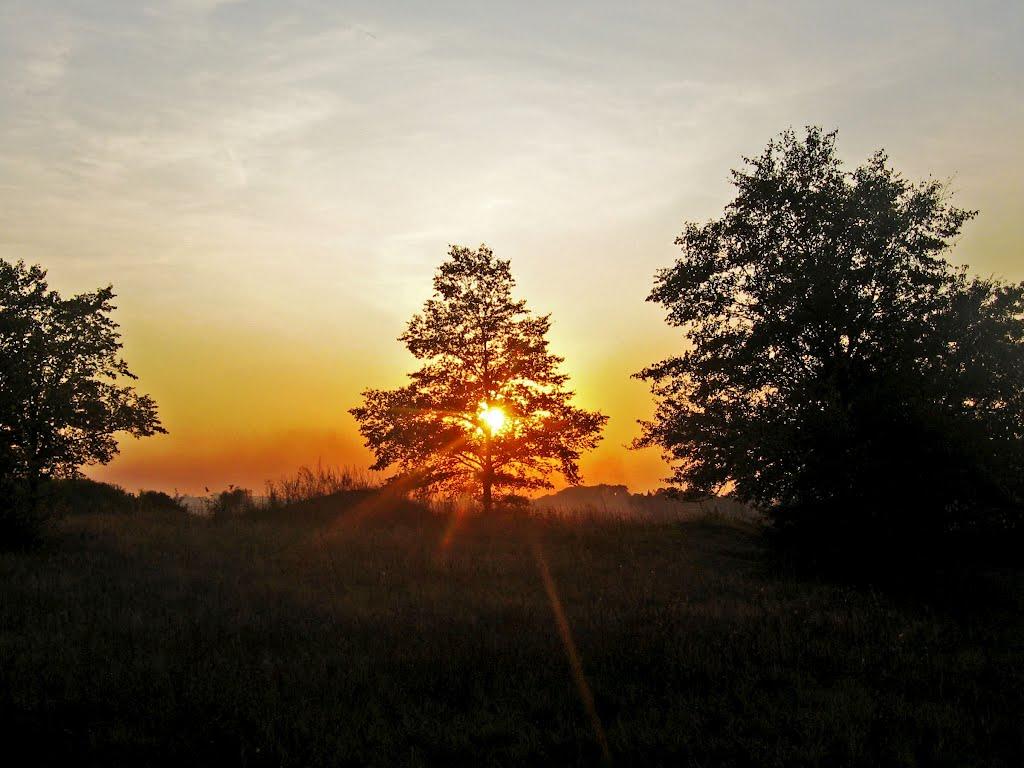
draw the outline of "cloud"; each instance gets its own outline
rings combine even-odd
[[[46,90],[52,88],[62,80],[72,51],[72,46],[68,39],[60,40],[54,39],[36,47],[34,51],[23,59],[21,76],[19,85],[26,91],[33,93]]]
[[[560,349],[594,381],[578,383],[593,398],[614,390],[613,373],[644,362],[624,357],[642,333],[655,360],[675,342],[643,300],[654,269],[670,261],[679,221],[716,215],[729,197],[728,170],[783,128],[813,122],[841,128],[841,149],[856,161],[881,144],[910,175],[959,173],[964,205],[985,209],[964,240],[978,269],[1022,277],[1005,245],[1024,235],[1019,216],[1022,112],[1021,12],[993,4],[969,9],[940,2],[839,6],[792,0],[776,4],[622,3],[492,4],[297,1],[293,3],[180,0],[174,2],[11,0],[0,5],[0,255],[42,261],[57,284],[87,289],[114,279],[127,317],[146,318],[186,341],[242,328],[258,341],[279,328],[308,341],[311,360],[342,353],[362,375],[370,355],[393,355],[381,369],[401,372],[396,333],[429,291],[431,273],[450,242],[487,242],[513,261],[524,294],[538,309],[554,311]],[[624,432],[638,415],[637,395],[618,393],[613,416]],[[167,399],[195,395],[176,381]],[[223,354],[259,355],[256,343]],[[610,358],[607,369],[583,362]],[[168,350],[168,338],[148,342]]]
[[[62,84],[75,48],[76,34],[71,20],[62,14],[50,15],[32,5],[14,2],[0,10],[0,96],[3,100],[15,103],[23,103],[28,99],[34,99]],[[0,102],[0,111],[6,105]]]

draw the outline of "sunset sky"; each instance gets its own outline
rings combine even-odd
[[[364,388],[395,386],[416,363],[395,339],[431,290],[431,277],[451,244],[487,244],[512,263],[522,298],[553,316],[552,349],[565,357],[581,405],[611,415],[604,442],[582,465],[586,482],[627,483],[634,491],[654,488],[667,471],[656,452],[624,449],[653,407],[645,385],[629,374],[679,348],[679,335],[664,326],[659,308],[644,303],[655,270],[672,262],[681,222],[715,217],[730,198],[728,171],[786,127],[813,124],[840,129],[839,150],[853,164],[883,146],[906,176],[948,178],[961,206],[980,209],[954,254],[978,273],[1024,280],[1024,2],[529,3],[266,2],[183,0],[175,2],[0,0],[0,257],[44,264],[53,287],[69,293],[115,283],[126,358],[158,405],[170,435],[124,442],[120,458],[90,475],[126,486],[195,492],[237,484],[255,488],[306,463],[369,465],[348,410]]]

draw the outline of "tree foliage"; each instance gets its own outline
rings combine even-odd
[[[489,508],[493,490],[507,492],[552,487],[548,476],[559,471],[570,484],[579,483],[579,455],[597,444],[607,416],[571,405],[572,392],[565,387],[569,378],[558,369],[563,360],[549,351],[547,336],[551,323],[549,315],[534,315],[523,300],[513,299],[514,282],[508,260],[497,259],[485,245],[475,249],[453,246],[434,277],[434,294],[408,324],[400,339],[423,366],[409,375],[409,384],[394,390],[365,390],[363,406],[351,410],[367,443],[376,455],[375,471],[395,467],[401,476],[426,492],[453,495],[478,491]],[[488,408],[500,409],[507,419],[501,429],[492,429],[483,416]]]
[[[136,378],[119,355],[122,345],[117,323],[110,316],[114,308],[112,286],[64,299],[47,285],[45,269],[0,260],[0,477],[7,483],[35,484],[47,478],[74,478],[82,465],[109,462],[117,452],[116,433],[125,432],[138,437],[164,432],[151,397],[138,393],[128,382]]]
[[[703,224],[688,223],[676,242],[683,252],[674,265],[659,272],[649,299],[666,307],[668,323],[683,329],[688,349],[637,374],[651,383],[659,405],[636,445],[662,447],[674,465],[673,482],[696,494],[733,490],[741,498],[774,512],[777,522],[806,530],[865,530],[876,536],[913,528],[946,531],[1019,525],[1024,473],[1024,286],[972,278],[944,257],[973,213],[950,206],[944,185],[933,180],[913,184],[891,169],[883,151],[852,171],[845,170],[836,154],[835,135],[811,127],[802,138],[789,130],[731,175],[737,193],[722,217]]]

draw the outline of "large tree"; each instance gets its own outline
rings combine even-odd
[[[164,431],[158,419],[156,405],[150,397],[137,393],[129,382],[135,378],[120,355],[122,345],[117,323],[111,317],[114,296],[111,286],[66,298],[48,287],[44,268],[0,260],[0,485],[6,489],[5,506],[10,504],[12,489],[28,490],[33,500],[40,482],[48,478],[76,476],[83,465],[109,462],[117,452],[116,433],[123,432],[140,437]]]
[[[409,384],[395,390],[365,390],[363,406],[351,410],[365,439],[376,456],[375,470],[398,469],[398,476],[426,493],[449,495],[477,492],[487,510],[499,493],[551,487],[550,476],[559,471],[571,485],[580,482],[578,463],[581,453],[596,446],[607,416],[571,405],[573,393],[565,387],[569,378],[558,369],[563,360],[549,351],[547,336],[551,323],[549,315],[534,315],[523,300],[513,299],[514,282],[508,260],[498,260],[486,245],[475,249],[453,246],[434,277],[434,295],[410,321],[400,340],[423,365],[409,376]]]
[[[944,257],[972,213],[952,206],[941,182],[911,183],[892,170],[881,151],[850,172],[836,155],[835,135],[810,127],[802,137],[788,130],[731,176],[737,193],[721,218],[687,225],[676,242],[683,252],[674,265],[659,272],[649,300],[665,306],[670,324],[682,328],[688,344],[684,351],[637,374],[651,383],[659,405],[636,445],[662,447],[674,466],[673,482],[697,495],[727,490],[774,513],[779,523],[831,534],[862,530],[876,537],[912,528],[950,531],[990,523],[1018,525],[1024,473],[1024,288],[970,277]]]

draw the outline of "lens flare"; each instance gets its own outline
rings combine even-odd
[[[500,407],[494,406],[484,406],[479,414],[479,419],[486,427],[490,434],[496,434],[502,429],[506,422],[506,415]]]

